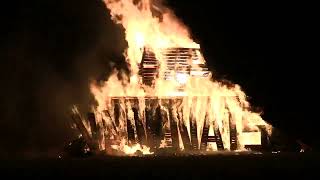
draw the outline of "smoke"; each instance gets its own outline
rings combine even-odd
[[[121,55],[125,45],[121,28],[112,23],[103,2],[98,0],[68,1],[59,0],[44,2],[40,1],[22,2],[17,1],[7,7],[8,11],[2,11],[6,20],[3,27],[7,27],[6,32],[1,33],[1,64],[1,115],[0,154],[5,155],[34,155],[53,153],[60,151],[66,143],[76,135],[70,130],[68,113],[73,104],[77,104],[82,112],[87,112],[92,101],[89,89],[89,82],[93,79],[104,79],[116,64],[116,68],[125,67],[125,62]]]

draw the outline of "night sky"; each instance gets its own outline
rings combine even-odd
[[[87,111],[89,105],[92,101],[88,87],[89,81],[93,79],[100,79],[107,76],[111,69],[112,64],[118,67],[123,67],[125,63],[121,53],[126,46],[122,28],[111,21],[109,13],[103,3],[98,0],[88,0],[20,1],[6,2],[0,6],[1,33],[0,37],[1,81],[1,90],[0,151],[2,155],[12,155],[23,154],[28,155],[45,153],[61,149],[70,140],[74,137],[74,133],[70,130],[68,122],[68,112],[72,104],[78,104],[83,111]],[[314,147],[319,147],[317,130],[318,112],[316,103],[317,95],[317,71],[315,51],[315,16],[301,4],[270,2],[226,2],[199,0],[195,1],[173,0],[169,4],[175,11],[176,15],[189,27],[194,39],[200,43],[210,69],[214,71],[218,78],[229,80],[240,85],[249,97],[250,102],[264,111],[264,119],[287,134],[294,139],[300,138]]]

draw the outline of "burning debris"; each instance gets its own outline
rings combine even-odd
[[[200,45],[192,40],[186,27],[180,23],[169,9],[161,7],[156,7],[152,0],[105,0],[106,5],[110,12],[114,21],[124,27],[129,48],[124,52],[131,71],[128,75],[115,70],[106,82],[92,82],[91,91],[98,103],[97,107],[84,119],[75,108],[73,112],[73,120],[87,143],[90,150],[94,152],[104,152],[115,156],[115,150],[124,154],[130,155],[140,152],[140,154],[150,154],[167,150],[173,152],[205,152],[210,151],[260,149],[268,145],[268,138],[271,133],[271,127],[261,118],[260,114],[252,111],[244,93],[238,85],[225,84],[216,80],[206,66],[206,62],[200,50]]]

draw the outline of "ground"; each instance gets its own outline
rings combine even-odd
[[[207,156],[163,156],[159,157],[155,156],[133,157],[99,157],[79,159],[49,159],[15,160],[3,160],[0,166],[2,175],[18,176],[41,177],[53,176],[66,177],[91,177],[101,176],[107,178],[113,178],[117,179],[128,178],[176,178],[186,179],[187,178],[197,179],[204,178],[213,178],[222,179],[227,177],[234,178],[242,177],[249,178],[274,178],[284,174],[286,178],[303,176],[305,178],[316,173],[315,169],[317,168],[320,158],[319,154],[311,153],[300,153],[258,154],[230,153],[228,154],[218,154]]]

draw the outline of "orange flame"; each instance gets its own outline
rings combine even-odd
[[[150,148],[144,145],[137,144],[131,145],[133,146],[128,146],[125,139],[122,139],[120,143],[120,145],[111,145],[111,149],[112,148],[116,150],[120,151],[126,154],[127,155],[133,155],[140,150],[141,154],[146,155],[153,154],[153,152],[150,152]]]
[[[178,47],[191,48],[200,48],[200,45],[192,40],[187,28],[179,21],[169,9],[162,7],[160,8],[155,6],[152,0],[142,0],[138,1],[130,0],[103,0],[110,11],[113,20],[124,27],[128,44],[128,48],[124,54],[128,63],[130,64],[131,71],[129,77],[121,72],[115,70],[105,83],[98,85],[95,83],[91,83],[91,91],[98,103],[98,105],[95,110],[107,124],[109,130],[106,134],[105,138],[122,139],[120,145],[110,144],[115,148],[129,154],[133,154],[133,151],[141,150],[140,145],[130,147],[126,145],[125,139],[127,135],[125,126],[128,118],[133,126],[136,125],[133,119],[133,112],[130,110],[120,113],[120,124],[115,128],[113,127],[115,123],[114,114],[112,107],[111,97],[126,97],[131,96],[138,97],[139,116],[143,118],[146,105],[144,99],[145,96],[167,97],[179,96],[183,98],[181,105],[174,105],[174,109],[182,109],[185,115],[182,120],[188,129],[189,137],[190,135],[190,116],[193,116],[196,121],[198,142],[201,142],[202,127],[207,123],[211,129],[215,121],[221,132],[224,145],[226,149],[230,149],[230,133],[229,124],[232,118],[232,122],[237,128],[239,149],[243,149],[247,143],[259,144],[259,134],[255,133],[248,134],[243,132],[244,127],[253,130],[257,130],[257,125],[264,125],[270,128],[272,127],[263,121],[260,114],[250,111],[250,107],[245,94],[241,89],[239,85],[228,86],[215,80],[211,75],[206,78],[199,78],[184,74],[173,72],[175,79],[172,81],[164,81],[165,63],[162,50],[166,48]],[[143,51],[145,47],[150,48],[154,53],[160,64],[159,76],[155,81],[154,87],[150,87],[143,85],[139,76],[139,65],[141,62]],[[200,67],[205,61],[199,50],[196,51],[200,58],[193,60],[194,68]],[[131,109],[127,107],[135,105],[126,102],[122,102],[122,109]],[[184,86],[184,92],[177,91],[177,86]],[[179,137],[180,146],[183,147],[181,137]],[[192,97],[199,97],[195,103]],[[205,121],[206,114],[208,114],[208,122]],[[122,80],[118,79],[118,75],[123,76]],[[165,146],[166,142],[162,141],[161,146]],[[109,116],[103,112],[109,110]],[[210,144],[209,149],[213,149]],[[142,122],[144,126],[146,122]]]

